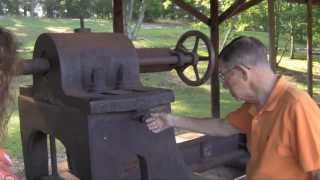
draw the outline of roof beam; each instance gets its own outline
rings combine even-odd
[[[210,26],[210,20],[207,16],[200,12],[195,8],[189,4],[184,2],[183,0],[174,0],[172,1],[182,9],[188,12],[204,23]]]
[[[219,24],[223,22],[229,18],[232,17],[233,13],[235,13],[238,8],[246,1],[244,0],[235,0],[235,2],[226,10],[219,16]]]
[[[226,20],[240,13],[241,12],[246,10],[255,5],[260,3],[263,0],[248,0],[250,1],[242,0],[235,0],[235,2],[224,12],[220,15],[218,20],[219,24],[220,24]],[[195,8],[182,0],[172,0],[174,4],[175,4],[184,10],[196,17],[196,18],[209,26],[211,21],[207,16],[200,12]]]
[[[230,17],[234,16],[252,7],[253,6],[258,4],[264,0],[249,0],[249,1],[242,3],[231,16],[228,17]]]

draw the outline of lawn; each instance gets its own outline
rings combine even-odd
[[[172,105],[172,109],[175,114],[187,116],[210,116],[210,85],[207,83],[199,87],[194,87],[186,86],[177,76],[176,71],[158,73],[142,74],[142,80],[145,85],[172,89],[175,93],[176,99]],[[72,32],[73,29],[79,27],[79,20],[75,19],[42,19],[19,17],[0,17],[0,25],[12,30],[16,35],[20,45],[20,56],[24,58],[31,58],[35,40],[42,32]],[[191,24],[181,24],[177,25],[165,24],[158,24],[154,25],[145,25],[139,33],[139,38],[133,42],[137,48],[142,47],[170,47],[174,48],[178,37],[185,32],[192,29]],[[306,89],[306,61],[303,59],[298,59],[292,60],[285,56],[280,64],[279,72],[289,76],[301,89]],[[4,144],[4,146],[14,158],[21,161],[22,156],[20,140],[19,119],[16,105],[15,109],[9,125],[8,137]],[[112,32],[112,27],[110,21],[95,19],[90,19],[85,21],[85,26],[91,28],[93,32],[104,32],[102,31]],[[238,107],[240,103],[233,100],[229,94],[225,89],[221,89],[221,96],[222,118],[228,112]],[[315,81],[315,85],[314,89],[316,96],[318,100],[319,86],[319,81],[320,65],[317,57],[314,63]],[[257,37],[267,44],[267,33],[263,32],[240,32],[236,35],[251,35]],[[14,85],[16,89],[21,85],[32,84],[32,79],[29,75],[24,77],[19,77]],[[200,30],[207,33],[207,29]],[[221,30],[222,36],[223,39],[223,30]]]

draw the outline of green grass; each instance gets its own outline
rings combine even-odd
[[[142,74],[142,80],[145,85],[173,89],[177,98],[172,105],[172,109],[175,114],[187,116],[199,116],[201,117],[210,116],[210,87],[208,83],[196,88],[187,86],[178,78],[176,71],[158,73]],[[35,40],[42,32],[72,32],[73,29],[79,27],[79,20],[75,19],[40,19],[20,17],[0,17],[0,25],[12,30],[16,35],[20,43],[20,48],[24,51],[19,55],[24,58],[30,58],[32,53]],[[192,30],[192,26],[188,24],[182,24],[177,26],[169,25],[163,25],[158,28],[145,28],[140,31],[138,39],[134,43],[136,47],[174,47],[179,36],[188,30]],[[289,75],[302,89],[306,89],[306,61],[301,59],[297,60],[291,60],[285,57],[281,63],[280,72]],[[9,128],[8,137],[4,144],[4,146],[14,158],[21,159],[22,157],[20,138],[19,121],[18,113],[16,109],[10,121]],[[234,109],[238,107],[240,103],[234,100],[225,89],[221,89],[221,98],[222,116]],[[113,30],[110,22],[105,20],[90,19],[85,22],[86,27],[91,28],[93,32],[101,32],[105,31],[110,32]],[[239,32],[235,35],[245,35],[254,36],[258,38],[268,45],[268,34],[264,32]],[[32,84],[30,75],[29,77],[19,77],[17,85]],[[320,63],[316,61],[314,70],[317,75],[320,71]],[[319,80],[317,76],[315,83],[315,91],[319,94]],[[208,33],[208,29],[202,29],[202,31]],[[222,34],[221,38],[223,38],[223,30]]]

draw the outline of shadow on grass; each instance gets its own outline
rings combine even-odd
[[[308,83],[307,82],[308,73],[306,72],[297,71],[297,70],[288,69],[284,67],[278,66],[277,69],[278,72],[283,75],[289,76],[293,78],[298,82],[304,84]],[[318,81],[320,80],[320,76],[318,75],[313,74],[313,77],[314,81]]]

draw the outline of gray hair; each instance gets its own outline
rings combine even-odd
[[[255,38],[251,37],[241,36],[233,40],[225,47],[224,47],[219,56],[219,60],[225,65],[229,67],[230,67],[241,64],[249,66],[257,66],[270,67],[268,60],[266,47],[260,41]]]

